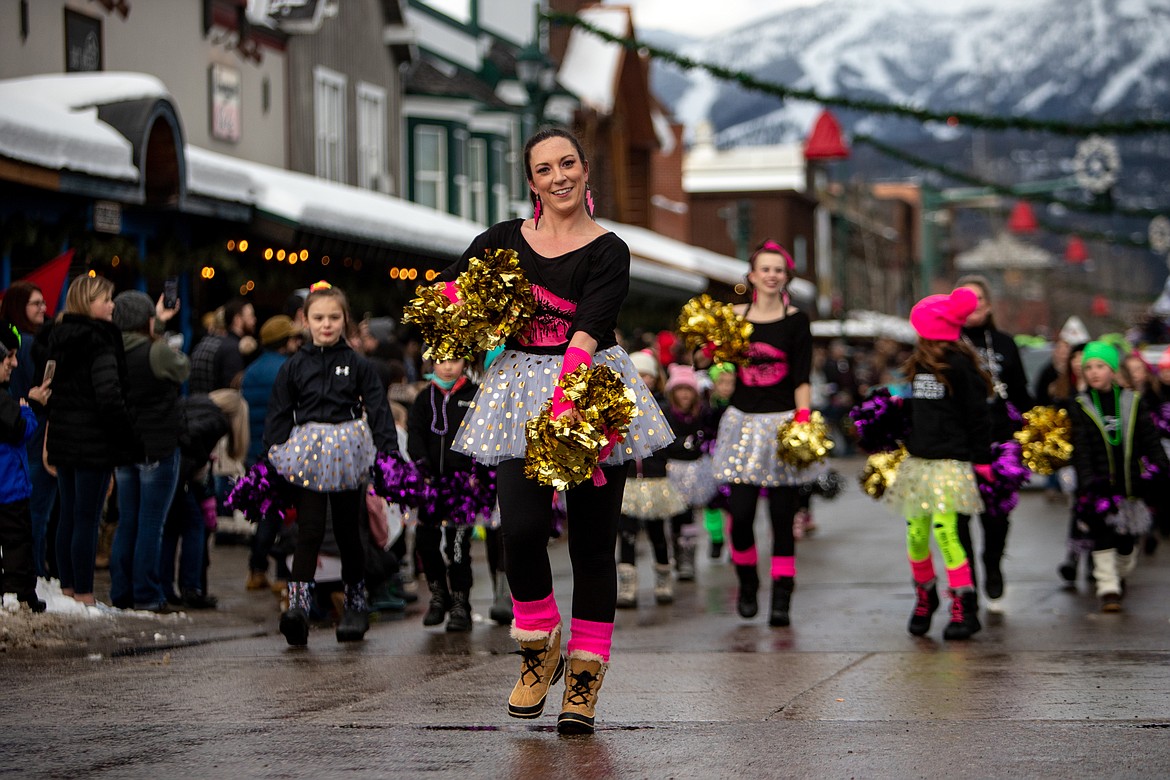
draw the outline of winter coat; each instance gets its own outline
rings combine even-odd
[[[985,383],[972,361],[963,353],[951,348],[946,355],[947,365],[943,372],[950,389],[933,374],[919,373],[911,379],[912,396],[905,401],[909,408],[911,431],[906,442],[907,451],[914,456],[927,459],[950,459],[984,465],[991,461],[991,421]]]
[[[250,443],[247,458],[247,465],[257,462],[266,452],[263,440],[264,426],[267,415],[271,393],[281,366],[288,360],[288,355],[273,350],[264,350],[256,360],[245,369],[241,382],[240,391],[249,408]]]
[[[1033,401],[1027,386],[1027,380],[1019,350],[1011,336],[993,327],[986,325],[962,329],[963,338],[968,341],[979,357],[981,366],[992,378],[994,384],[992,397],[989,401],[991,408],[992,440],[996,442],[1010,441],[1020,426],[1011,419],[1006,405],[1010,402],[1020,414],[1033,408]]]
[[[0,505],[28,499],[31,495],[31,483],[26,446],[32,438],[37,427],[35,413],[27,406],[20,406],[19,402],[8,394],[6,388],[0,387]]]
[[[178,445],[179,418],[176,403],[181,385],[189,373],[189,363],[186,356],[171,349],[165,341],[151,341],[145,334],[131,333],[123,336],[128,376],[127,391],[127,403],[133,411],[137,449],[135,463],[153,463],[170,456]]]
[[[55,465],[101,469],[134,462],[134,437],[127,435],[134,427],[126,402],[127,370],[120,331],[112,323],[80,315],[66,313],[50,334],[49,357],[57,362],[49,405],[47,444],[49,462]]]
[[[287,440],[294,426],[313,422],[335,424],[361,419],[364,410],[377,452],[385,453],[398,451],[397,435],[385,392],[374,368],[343,341],[327,347],[306,344],[281,366],[272,390],[264,435],[264,451]]]
[[[1150,415],[1150,407],[1146,401],[1129,390],[1123,388],[1119,395],[1119,410],[1105,409],[1111,420],[1103,419],[1089,393],[1080,393],[1069,407],[1072,428],[1073,454],[1072,460],[1077,472],[1078,488],[1097,486],[1096,493],[1106,493],[1111,491],[1099,489],[1108,486],[1118,494],[1133,498],[1153,499],[1166,491],[1166,482],[1170,474],[1170,465]],[[1115,448],[1107,441],[1106,428],[1111,423],[1121,430],[1120,443]],[[1155,466],[1159,473],[1154,480],[1143,480],[1143,463]],[[1112,407],[1112,390],[1108,403]]]
[[[451,450],[456,434],[470,407],[478,386],[464,378],[460,378],[451,391],[446,393],[432,381],[416,397],[408,412],[407,437],[409,458],[413,461],[424,464],[432,473],[446,475],[459,471],[470,471],[473,465],[472,459],[465,454]]]

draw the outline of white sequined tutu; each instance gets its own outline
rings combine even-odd
[[[338,424],[320,423],[308,423],[294,427],[286,441],[270,448],[268,458],[278,473],[293,485],[318,492],[327,492],[358,489],[368,480],[369,467],[373,465],[376,451],[368,425],[363,419]]]
[[[526,457],[526,422],[539,415],[542,406],[551,396],[564,358],[560,355],[542,355],[507,349],[491,364],[456,435],[452,449],[467,455],[482,464],[495,465],[502,461]],[[663,448],[673,440],[674,436],[659,407],[624,350],[616,346],[596,353],[592,366],[606,366],[614,370],[635,393],[638,413],[632,420],[625,438],[604,462],[606,466],[617,465],[639,457],[644,458]]]
[[[1106,524],[1118,534],[1133,536],[1142,536],[1149,532],[1153,524],[1153,519],[1150,511],[1146,503],[1138,499],[1128,498],[1121,502],[1118,511],[1107,515],[1105,519]]]
[[[817,463],[805,469],[799,469],[779,459],[777,437],[780,426],[794,417],[794,411],[767,413],[746,413],[730,405],[721,417],[713,459],[713,471],[717,483],[746,484],[764,487],[793,486],[814,481],[820,472],[827,468],[827,464]]]
[[[667,465],[667,473],[671,482],[689,506],[696,507],[706,506],[715,495],[718,487],[711,455],[704,455],[694,461],[670,460]]]
[[[948,459],[926,459],[909,456],[900,463],[894,483],[886,489],[883,500],[894,510],[905,517],[920,517],[934,514],[951,513],[974,515],[982,513],[984,508],[971,462]]]
[[[657,519],[667,519],[687,511],[688,507],[685,501],[668,478],[634,478],[626,480],[622,503],[621,514],[642,520]]]

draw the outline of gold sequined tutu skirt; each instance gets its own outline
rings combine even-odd
[[[369,467],[373,465],[376,451],[368,425],[364,420],[355,420],[339,424],[309,423],[294,427],[287,441],[269,448],[268,458],[278,473],[293,485],[318,492],[329,492],[358,489],[368,480]]]
[[[778,447],[777,437],[780,426],[793,418],[795,411],[768,413],[746,413],[730,405],[721,417],[713,459],[713,472],[718,483],[746,484],[764,487],[793,486],[814,481],[819,471],[828,467],[821,462],[805,469],[799,469],[780,460],[777,455]]]
[[[926,459],[908,456],[899,465],[894,483],[886,489],[883,499],[889,506],[904,517],[918,517],[951,512],[970,515],[981,514],[984,508],[971,463],[948,459]]]
[[[526,457],[526,422],[539,415],[542,405],[550,398],[562,365],[563,355],[541,355],[507,349],[490,366],[457,433],[452,448],[485,465],[495,465],[502,461]],[[635,393],[638,413],[631,422],[625,438],[604,462],[607,467],[647,456],[671,443],[674,436],[659,407],[624,350],[616,346],[596,353],[592,366],[606,366],[614,370]]]
[[[715,495],[718,487],[710,455],[704,455],[694,461],[670,460],[667,465],[668,478],[689,506],[696,507],[706,506]]]
[[[685,501],[668,478],[634,478],[626,481],[621,510],[623,515],[643,520],[656,519],[668,519],[676,515],[686,512],[688,507]]]

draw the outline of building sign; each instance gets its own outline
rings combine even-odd
[[[117,234],[121,233],[121,204],[113,201],[98,200],[93,203],[93,226],[95,231],[104,233]]]
[[[66,72],[87,72],[103,70],[102,32],[102,23],[100,19],[91,17],[66,9],[65,14],[65,45],[66,59],[65,68]]]
[[[242,112],[241,79],[240,71],[232,67],[218,64],[211,64],[209,72],[209,87],[211,107],[210,116],[211,127],[210,132],[213,139],[235,143],[240,140],[242,128],[241,116]]]

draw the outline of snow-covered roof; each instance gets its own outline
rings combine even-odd
[[[617,79],[624,49],[616,43],[611,43],[593,34],[574,28],[571,32],[557,77],[558,83],[580,99],[581,103],[603,115],[612,114],[617,87]],[[626,37],[630,32],[629,8],[619,7],[612,8],[594,7],[579,11],[578,15],[587,22],[615,36]]]
[[[812,322],[810,327],[813,337],[876,338],[888,338],[902,343],[911,344],[916,343],[917,335],[912,325],[906,319],[870,311],[854,311],[844,320],[820,320]]]
[[[170,97],[165,87],[156,77],[137,73],[100,73],[96,74],[52,74],[0,81],[0,155],[55,170],[66,170],[125,181],[139,181],[139,172],[133,163],[131,142],[112,127],[98,120],[96,106],[138,99]]]

